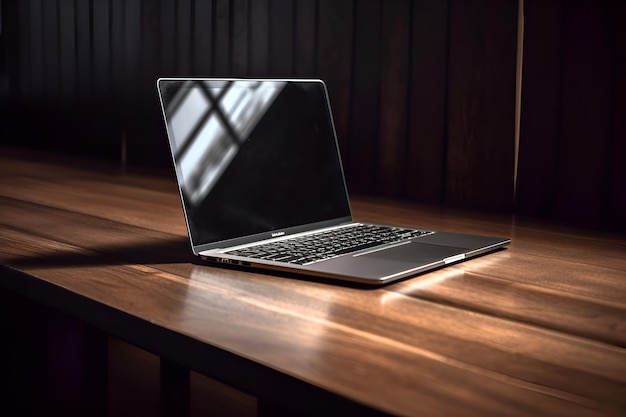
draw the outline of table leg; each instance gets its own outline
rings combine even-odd
[[[82,409],[86,411],[85,415],[107,417],[108,406],[108,337],[106,333],[89,325],[83,324],[81,329],[83,362],[82,371]]]
[[[164,358],[160,358],[160,367],[161,409],[163,417],[175,416],[178,417],[188,417],[190,414],[190,374],[188,369],[170,360]]]
[[[0,343],[0,398],[3,410],[17,410],[18,415],[44,415],[47,409],[47,323],[44,308],[23,297],[4,290],[0,290],[0,327],[2,343]]]
[[[289,410],[272,403],[269,401],[259,398],[257,401],[257,417],[294,417],[305,416],[303,414]]]

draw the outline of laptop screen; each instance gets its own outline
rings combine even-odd
[[[350,209],[325,87],[321,81],[160,79],[158,85],[172,154],[192,244],[196,246],[333,220],[350,217]]]

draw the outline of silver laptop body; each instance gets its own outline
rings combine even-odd
[[[170,148],[193,253],[203,260],[259,270],[265,269],[370,285],[385,284],[496,250],[510,243],[510,239],[430,230],[417,230],[390,225],[372,225],[353,221],[326,85],[320,80],[180,78],[159,78],[157,84]],[[353,236],[372,231],[386,234],[360,241]],[[305,258],[303,254],[313,242],[322,253]],[[268,249],[299,248],[297,253],[269,254]],[[342,248],[333,244],[335,238],[344,240]]]

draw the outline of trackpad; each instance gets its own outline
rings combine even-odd
[[[385,260],[390,260],[415,264],[426,264],[442,260],[446,258],[464,253],[468,250],[463,248],[433,245],[412,242],[412,243],[384,249],[356,256],[363,258]]]
[[[311,265],[311,269],[327,273],[353,276],[378,280],[416,271],[429,266],[439,266],[444,264],[443,260],[452,257],[465,253],[468,249],[412,242],[401,245],[354,255],[342,256]]]

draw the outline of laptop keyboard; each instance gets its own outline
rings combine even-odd
[[[380,245],[403,241],[434,233],[429,231],[408,228],[374,225],[359,224],[354,226],[335,229],[327,231],[264,244],[226,252],[226,254],[262,259],[286,262],[303,265],[309,264],[341,255]]]

